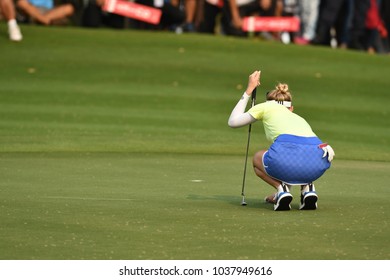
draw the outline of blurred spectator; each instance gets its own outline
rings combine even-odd
[[[16,13],[14,4],[12,0],[0,0],[0,11],[1,9],[3,15],[7,22],[9,39],[13,41],[17,42],[22,40],[22,34],[16,20]]]
[[[299,14],[299,1],[301,0],[283,0],[283,16],[298,16]]]
[[[135,0],[136,3],[156,8],[161,10],[162,12],[160,23],[157,27],[151,24],[145,23],[139,21],[135,21],[135,28],[145,29],[176,30],[177,27],[182,25],[185,21],[185,15],[184,10],[180,9],[180,5],[179,0]]]
[[[316,36],[312,41],[313,44],[326,45],[330,46],[332,37],[334,37],[339,45],[345,40],[346,36],[346,28],[348,16],[348,6],[351,2],[348,0],[321,0],[320,8],[319,12],[319,16],[317,24]],[[335,34],[331,34],[332,30]]]
[[[334,47],[359,49],[364,50],[367,43],[366,30],[365,24],[367,12],[370,5],[370,0],[321,0],[319,18],[317,24],[316,36],[312,41],[313,44],[325,45]]]
[[[294,41],[296,44],[305,45],[309,44],[314,38],[316,34],[316,30],[319,10],[320,0],[298,0],[299,10],[299,17],[301,21],[301,29],[298,36],[296,37]]]
[[[184,0],[185,24],[182,26],[184,32],[195,32],[196,30],[195,22],[195,18],[197,10],[197,7],[199,0]]]
[[[366,42],[366,20],[367,12],[370,6],[370,0],[353,0],[353,11],[351,28],[348,34],[349,38],[348,39],[348,48],[360,50],[365,50]]]
[[[338,32],[337,36],[336,37],[336,41],[337,47],[344,49],[346,49],[348,45],[350,38],[350,33],[352,28],[352,24],[354,11],[354,0],[346,0],[345,4],[343,5],[343,9],[341,10],[341,14],[338,21],[339,22],[337,30],[334,32]]]
[[[228,2],[223,0],[204,0],[203,7],[202,11],[203,13],[199,28],[199,32],[213,34],[217,33],[216,29],[219,25],[221,32],[218,33],[224,33],[228,29],[230,24],[229,17],[229,13]],[[220,19],[218,23],[217,19]]]
[[[63,24],[67,23],[67,19],[74,14],[75,10],[73,5],[69,3],[57,5],[59,6],[55,6],[53,0],[17,0],[17,7],[30,18],[31,21],[34,21],[44,25],[52,25]]]
[[[243,18],[249,16],[281,16],[283,9],[283,0],[229,0],[230,19],[230,23],[231,22],[229,30],[227,30],[227,35],[234,35],[241,36],[246,35],[242,30]]]
[[[87,0],[86,6],[83,8],[81,20],[81,25],[85,27],[97,28],[100,27],[105,26],[118,29],[121,29],[125,27],[125,17],[119,15],[106,12],[102,10],[105,0]]]
[[[382,0],[380,6],[380,14],[383,21],[386,29],[387,31],[387,37],[382,39],[383,44],[385,53],[389,53],[390,51],[390,38],[389,34],[390,30],[390,0]]]
[[[381,53],[385,52],[382,42],[381,38],[388,38],[388,33],[384,23],[380,15],[378,5],[380,1],[376,0],[370,0],[370,6],[368,10],[366,18],[367,38],[367,44],[366,48],[369,53]]]
[[[299,12],[299,0],[283,0],[283,7],[282,16],[287,17],[300,17]],[[290,41],[295,41],[296,39],[295,40],[296,35],[300,36],[301,34],[298,32],[284,32],[284,31],[280,33],[280,38],[283,43],[288,44],[292,42]]]

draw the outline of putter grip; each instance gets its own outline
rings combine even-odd
[[[252,100],[251,104],[253,108],[254,104],[255,106],[256,96],[257,88],[255,88],[252,92],[251,96]]]

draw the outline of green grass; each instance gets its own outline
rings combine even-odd
[[[389,92],[390,81],[387,76],[390,57],[315,47],[286,46],[278,43],[213,36],[144,32],[22,26],[25,39],[20,45],[8,42],[4,34],[0,39],[1,58],[0,79],[0,259],[389,259],[389,190],[387,184],[390,169]],[[330,143],[337,153],[332,167],[316,184],[320,198],[318,211],[298,211],[299,190],[294,189],[293,211],[281,213],[273,212],[271,206],[262,203],[262,198],[273,190],[248,170],[246,191],[248,207],[240,207],[240,197],[247,129],[231,129],[227,127],[227,118],[244,89],[248,74],[255,69],[262,69],[262,87],[258,95],[258,102],[262,101],[262,94],[280,81],[287,82],[293,91],[295,111],[307,119],[321,139]],[[267,146],[262,125],[253,125],[250,153]]]

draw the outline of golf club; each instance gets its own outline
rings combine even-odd
[[[243,179],[241,197],[242,195],[242,200],[241,204],[242,206],[246,206],[247,204],[245,200],[245,187],[246,171],[248,155],[250,139],[251,129],[251,124],[249,124],[248,135],[246,151],[246,155],[245,160],[244,170]],[[256,100],[256,88],[255,88],[252,93],[251,96],[251,106],[252,108],[255,104]]]

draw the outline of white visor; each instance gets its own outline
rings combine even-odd
[[[279,104],[283,105],[288,108],[290,108],[292,106],[292,102],[290,101],[281,101],[271,100],[267,100],[267,102],[275,102]]]

